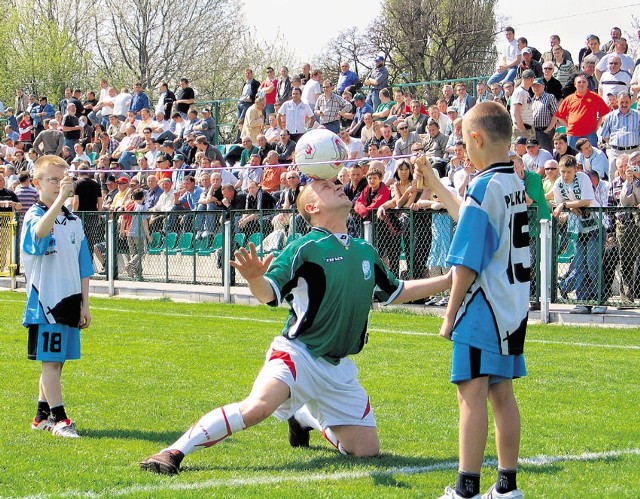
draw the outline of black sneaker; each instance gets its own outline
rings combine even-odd
[[[310,436],[310,432],[313,428],[303,428],[293,416],[288,419],[289,433],[289,442],[292,447],[309,447]]]
[[[140,463],[140,468],[146,470],[161,474],[173,475],[179,472],[181,462],[184,457],[183,453],[179,451],[163,451],[149,457]]]

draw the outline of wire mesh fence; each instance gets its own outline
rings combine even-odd
[[[305,221],[293,210],[240,210],[236,211],[106,212],[80,212],[96,272],[95,278],[108,278],[109,260],[113,259],[113,278],[121,280],[223,285],[224,249],[228,243],[232,250],[254,244],[259,254],[279,253],[290,243],[310,230]],[[551,277],[550,300],[555,303],[640,307],[640,209],[615,207],[584,210],[580,214],[567,211],[552,223],[552,247],[549,273]],[[365,233],[365,221],[354,212],[349,216],[348,231],[352,236],[369,238],[393,273],[403,279],[414,279],[442,274],[448,270],[446,257],[457,225],[445,211],[421,210],[388,210],[386,216],[372,218],[370,235]],[[12,245],[19,245],[17,218],[11,213],[0,213],[0,274],[7,276],[19,261],[12,254]],[[541,274],[539,224],[537,210],[530,210],[531,302],[539,300]],[[230,276],[230,285],[247,284],[232,269]],[[230,240],[224,236],[223,225],[226,220],[231,222]]]

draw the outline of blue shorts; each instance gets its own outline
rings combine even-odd
[[[63,362],[80,358],[80,332],[78,328],[60,324],[37,324],[28,326],[28,359],[33,360],[52,362]]]
[[[522,377],[527,374],[525,363],[524,355],[502,355],[484,350],[454,341],[452,358],[451,379],[451,383],[458,383],[485,376],[489,376],[489,384],[494,384],[507,379],[512,379]]]

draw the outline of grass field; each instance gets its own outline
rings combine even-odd
[[[401,312],[372,312],[369,344],[356,358],[362,383],[370,394],[380,431],[382,457],[363,460],[341,457],[314,431],[310,449],[290,449],[287,440],[287,425],[272,418],[213,447],[191,455],[184,462],[184,471],[174,478],[140,472],[137,462],[172,442],[202,414],[215,407],[245,397],[272,338],[279,330],[286,313],[285,309],[92,298],[93,325],[83,335],[83,359],[66,365],[63,375],[66,405],[83,438],[76,440],[58,439],[45,432],[33,432],[28,428],[35,409],[40,364],[26,360],[26,332],[19,324],[24,304],[23,294],[2,292],[0,323],[2,379],[0,390],[5,409],[5,422],[0,428],[0,496],[75,497],[367,497],[437,497],[447,485],[454,484],[457,454],[457,409],[454,386],[448,382],[451,344],[437,336],[440,319]],[[636,330],[530,326],[526,350],[529,376],[515,383],[523,424],[519,485],[528,498],[638,497],[637,484],[640,478],[640,335]],[[495,452],[491,431],[482,478],[483,490],[493,483]]]

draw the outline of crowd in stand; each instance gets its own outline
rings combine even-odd
[[[628,44],[617,27],[611,30],[611,39],[602,44],[597,35],[589,34],[576,60],[561,44],[560,37],[552,34],[548,51],[540,52],[508,26],[494,75],[477,82],[472,96],[464,82],[443,86],[436,102],[425,102],[408,90],[390,88],[384,55],[377,56],[372,70],[362,79],[343,61],[337,83],[324,78],[322,72],[305,64],[299,74],[267,67],[261,81],[247,68],[237,106],[237,144],[222,149],[213,145],[217,125],[209,108],[195,109],[195,92],[184,77],[175,93],[164,83],[159,84],[153,104],[140,84],[118,90],[102,79],[99,93],[68,88],[58,104],[17,89],[14,107],[3,109],[7,122],[4,141],[0,146],[4,172],[0,194],[0,210],[24,213],[37,197],[28,180],[36,159],[45,153],[62,156],[80,177],[69,207],[81,211],[150,211],[141,225],[123,217],[118,233],[130,241],[131,259],[125,268],[131,275],[140,263],[145,247],[130,240],[150,240],[152,232],[192,232],[196,239],[212,237],[225,219],[232,219],[235,231],[285,234],[305,229],[293,215],[277,214],[259,222],[255,212],[233,213],[237,210],[291,209],[306,179],[292,162],[296,142],[307,130],[322,126],[340,135],[350,155],[337,179],[355,206],[349,229],[362,236],[362,220],[377,220],[381,252],[395,272],[400,272],[400,241],[407,247],[406,218],[393,210],[403,208],[431,213],[414,227],[413,275],[442,272],[451,230],[439,212],[443,207],[423,185],[413,165],[419,155],[427,156],[443,182],[460,197],[476,171],[466,155],[461,130],[465,113],[480,102],[495,101],[505,105],[513,118],[513,158],[532,206],[538,208],[539,218],[557,217],[568,234],[576,234],[574,262],[558,288],[562,297],[575,290],[577,299],[596,302],[597,261],[621,262],[622,300],[631,304],[640,294],[638,271],[640,248],[640,221],[636,213],[626,212],[599,220],[597,206],[640,206],[640,124],[635,102],[640,86],[638,54],[628,55]],[[606,255],[597,255],[598,224],[604,224],[607,240]],[[98,259],[104,261],[104,242],[89,238]],[[591,313],[590,306],[578,305],[575,313]]]

